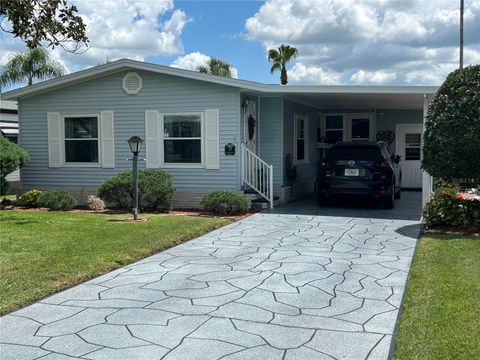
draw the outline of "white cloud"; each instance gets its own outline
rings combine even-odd
[[[303,83],[321,82],[370,83],[402,83],[439,84],[451,70],[458,66],[458,41],[459,17],[458,2],[446,0],[427,1],[421,0],[337,0],[333,1],[321,0],[267,0],[253,16],[246,20],[245,25],[247,39],[261,43],[266,50],[284,43],[297,47],[299,51],[299,56],[289,73],[292,82]],[[480,0],[471,0],[465,3],[465,64],[480,63]]]
[[[67,53],[58,48],[53,51],[57,58],[64,62],[71,71],[94,65],[104,61],[108,58],[112,60],[126,57],[138,60],[143,60],[148,56],[175,55],[183,52],[181,37],[184,27],[190,20],[184,11],[174,8],[173,0],[73,0],[85,22],[88,36],[90,41],[90,48],[82,54],[73,54]],[[9,35],[2,34],[2,51],[0,55],[2,61],[4,52],[17,51],[23,47],[20,40],[13,40]]]
[[[172,67],[195,71],[199,67],[197,66],[207,65],[207,64],[211,57],[199,52],[193,52],[176,58],[170,65]],[[234,78],[238,78],[238,72],[235,67],[231,66],[232,76]]]
[[[307,67],[302,62],[297,62],[288,73],[289,80],[293,82],[302,82],[314,84],[338,84],[341,78],[341,74],[331,71],[325,70],[320,67],[311,66]]]
[[[206,65],[210,57],[202,53],[198,52],[193,52],[184,56],[180,56],[169,65],[173,67],[196,71],[197,67],[202,65]]]
[[[378,84],[389,83],[393,82],[396,78],[396,72],[380,71],[370,71],[359,70],[350,77],[351,82],[362,84],[367,83]]]

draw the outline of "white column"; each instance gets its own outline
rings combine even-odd
[[[422,207],[429,201],[432,191],[432,176],[430,176],[427,172],[422,170]],[[428,112],[428,107],[429,103],[428,94],[424,94],[423,97],[423,132],[425,132],[425,125]]]

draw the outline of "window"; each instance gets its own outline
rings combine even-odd
[[[370,119],[368,118],[352,118],[351,121],[352,140],[369,140],[370,136]]]
[[[343,134],[344,122],[343,115],[325,115],[325,139],[328,144],[333,144],[337,142],[343,141]]]
[[[98,116],[66,116],[64,119],[64,137],[65,163],[99,163],[99,157]]]
[[[163,114],[163,143],[164,157],[163,162],[166,164],[202,164],[202,114]]]
[[[308,118],[299,115],[295,115],[294,126],[295,139],[294,150],[294,156],[295,162],[308,162]]]
[[[405,160],[420,160],[421,156],[421,134],[419,133],[408,133],[406,134],[405,135]]]

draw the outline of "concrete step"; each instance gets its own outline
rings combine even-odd
[[[252,209],[259,210],[264,209],[268,209],[270,206],[269,201],[264,198],[260,196],[253,200],[251,200],[252,208]],[[280,203],[279,198],[280,197],[276,196],[274,198],[274,207],[279,205]]]

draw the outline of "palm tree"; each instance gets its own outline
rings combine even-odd
[[[298,56],[298,50],[292,46],[282,44],[278,49],[272,49],[268,51],[268,61],[272,62],[271,73],[279,69],[281,72],[280,80],[282,85],[286,85],[288,83],[288,79],[287,74],[286,65],[289,61]]]
[[[201,65],[197,67],[197,71],[202,73],[231,78],[232,74],[231,65],[227,62],[217,58],[213,57],[208,60],[207,65]]]
[[[29,86],[33,84],[34,79],[40,80],[57,77],[64,75],[66,71],[62,64],[51,58],[48,52],[42,48],[34,48],[22,53],[11,54],[8,61],[5,66],[2,67],[0,74],[0,86],[4,86],[10,84],[20,83],[26,80]]]

